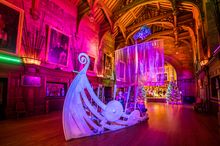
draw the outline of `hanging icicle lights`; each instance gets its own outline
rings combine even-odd
[[[151,35],[151,31],[150,28],[145,25],[143,26],[142,26],[138,32],[134,34],[133,38],[136,40],[139,38],[143,40],[144,39],[148,36]]]

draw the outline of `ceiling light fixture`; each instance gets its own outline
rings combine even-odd
[[[139,38],[143,40],[144,39],[148,36],[151,35],[151,31],[150,28],[145,25],[143,26],[142,26],[138,32],[134,34],[133,38],[136,40]]]

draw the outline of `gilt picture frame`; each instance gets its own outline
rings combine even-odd
[[[47,56],[46,59],[48,63],[53,64],[59,65],[62,66],[68,66],[69,50],[69,45],[70,37],[66,34],[59,30],[53,27],[49,27],[48,30],[47,52]]]
[[[21,42],[22,36],[22,32],[24,17],[24,10],[4,0],[1,0],[0,3],[0,52],[5,52],[9,54],[18,55],[20,54]]]
[[[112,57],[106,54],[104,54],[104,63],[105,75],[108,76],[112,76]]]

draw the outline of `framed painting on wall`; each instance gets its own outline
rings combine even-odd
[[[46,85],[46,96],[49,97],[64,97],[66,94],[67,87],[66,83],[61,83],[51,82],[47,82]]]
[[[67,66],[69,53],[69,36],[58,30],[54,28],[50,27],[49,26],[48,36],[47,53],[47,60],[49,63],[56,64],[64,66]]]
[[[21,44],[21,38],[23,23],[24,18],[24,14],[23,10],[4,0],[1,0],[0,3],[0,51],[1,51],[14,54],[18,54],[20,50]]]
[[[105,70],[105,75],[110,76],[112,76],[112,60],[111,56],[110,56],[106,54],[104,54],[104,64],[105,68],[104,66]]]

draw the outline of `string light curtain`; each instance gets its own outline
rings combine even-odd
[[[126,85],[130,86],[135,85],[148,85],[152,86],[163,85],[164,83],[164,53],[163,40],[153,40],[155,41],[145,42],[143,43],[125,47],[121,49],[115,51],[115,65],[116,75],[117,85]]]

